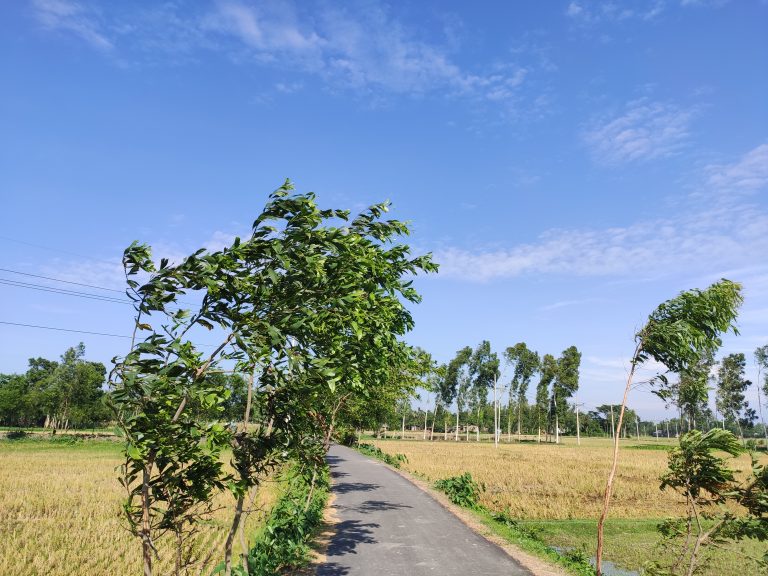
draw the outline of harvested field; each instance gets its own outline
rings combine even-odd
[[[27,576],[93,576],[141,573],[140,544],[127,530],[119,509],[125,492],[118,482],[116,468],[122,463],[119,444],[109,441],[88,441],[71,444],[41,440],[0,441],[0,574],[23,574]],[[221,546],[230,520],[229,509],[233,506],[232,498],[222,493],[213,503],[219,509],[210,523],[202,526],[199,541],[205,544],[216,540]],[[159,545],[161,560],[157,565],[157,574],[169,574],[174,563],[167,542]],[[266,483],[256,505],[267,510],[277,491],[274,484]],[[249,519],[246,533],[254,533],[263,517],[263,513],[254,513]]]

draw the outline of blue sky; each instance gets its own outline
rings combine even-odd
[[[356,209],[389,198],[393,216],[413,222],[411,243],[418,252],[432,251],[441,266],[440,274],[417,281],[425,301],[413,310],[418,325],[408,339],[446,362],[458,348],[489,339],[497,351],[522,340],[541,353],[558,354],[573,343],[583,352],[579,400],[587,406],[619,401],[633,334],[656,305],[686,288],[703,287],[723,276],[744,283],[746,300],[740,319],[741,337],[728,337],[723,351],[749,354],[759,345],[768,344],[768,38],[766,1],[522,2],[168,2],[124,3],[57,0],[5,3],[0,10],[0,195],[0,268],[120,289],[119,254],[134,238],[154,245],[158,254],[177,258],[199,247],[217,247],[246,230],[268,194],[289,176],[301,191],[315,191],[326,206]],[[12,286],[0,283],[0,320],[125,335],[132,324],[129,306]],[[0,372],[23,371],[30,356],[54,357],[82,339],[90,357],[107,362],[126,348],[123,339],[0,325]],[[637,391],[629,401],[644,417],[663,417],[664,405],[647,392]],[[65,286],[0,270],[0,280]],[[76,290],[119,295],[71,285]]]

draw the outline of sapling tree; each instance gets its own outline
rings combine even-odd
[[[660,525],[664,545],[671,551],[672,560],[665,567],[658,561],[648,563],[646,571],[652,575],[681,575],[692,576],[706,561],[704,551],[734,540],[749,538],[764,541],[768,539],[768,469],[753,458],[751,473],[744,481],[737,481],[734,472],[719,454],[738,455],[743,451],[738,441],[730,431],[715,428],[705,433],[695,430],[681,436],[679,446],[670,451],[668,470],[661,478],[661,490],[671,489],[685,497],[686,515],[682,518],[669,519]],[[768,569],[768,552],[764,557],[752,559]]]
[[[319,401],[342,389],[347,396],[374,389],[404,352],[398,337],[411,328],[413,321],[403,303],[420,299],[407,278],[418,272],[436,270],[429,257],[410,258],[408,247],[391,243],[409,228],[396,220],[381,220],[386,204],[373,206],[350,222],[348,211],[319,209],[312,194],[293,194],[289,182],[272,195],[246,240],[238,239],[220,251],[199,250],[176,264],[153,261],[149,247],[134,242],[125,252],[123,260],[130,295],[136,312],[134,334],[128,355],[116,360],[111,376],[115,414],[127,440],[122,480],[129,496],[124,508],[132,532],[141,539],[145,576],[151,576],[156,538],[171,532],[177,540],[176,574],[195,564],[203,568],[213,555],[191,558],[185,538],[209,512],[212,495],[226,487],[236,499],[235,511],[224,551],[224,573],[232,572],[231,552],[247,497],[270,469],[292,456],[310,470],[321,458],[332,425],[321,428],[320,423],[333,422],[338,405]],[[249,375],[241,427],[227,427],[227,402],[233,391],[226,381],[210,375],[228,370]],[[226,447],[232,448],[234,473],[224,470],[221,457]],[[207,332],[216,342],[204,350],[195,344],[201,332]],[[184,308],[191,299],[198,305]]]
[[[739,307],[743,300],[740,284],[724,279],[703,290],[695,289],[683,292],[676,297],[663,303],[651,313],[647,322],[635,335],[636,346],[632,355],[617,425],[618,431],[622,428],[628,396],[633,384],[636,370],[649,359],[653,359],[665,366],[667,370],[678,374],[686,372],[708,353],[714,354],[721,345],[721,335],[730,330],[736,333],[735,321]],[[598,521],[597,534],[596,569],[598,576],[602,571],[603,530],[609,507],[618,462],[619,434],[614,437],[613,457],[605,488],[602,512]],[[667,376],[661,373],[658,379],[663,381]]]

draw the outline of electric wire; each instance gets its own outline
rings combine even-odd
[[[0,267],[0,271],[10,273],[21,275],[53,281],[63,283],[91,288],[123,294],[126,293],[122,290],[84,283],[66,280],[52,277],[24,272]]]
[[[15,281],[0,278],[0,284],[14,287],[23,288],[70,296],[89,299],[98,301],[122,304],[132,304],[128,300],[115,298],[110,296],[105,296],[46,286],[38,284]]]

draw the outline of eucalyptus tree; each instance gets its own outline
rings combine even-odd
[[[550,386],[557,376],[558,366],[556,359],[550,354],[546,354],[542,357],[539,369],[540,378],[537,386],[536,399],[536,409],[538,429],[538,441],[541,442],[541,433],[542,415],[546,415],[548,419],[549,412],[548,408],[550,403]],[[545,420],[546,428],[548,431],[548,420]]]
[[[669,372],[680,374],[685,372],[698,363],[703,355],[709,353],[714,354],[722,344],[721,335],[729,330],[737,333],[735,322],[739,307],[743,301],[740,284],[724,279],[703,290],[695,289],[683,292],[676,297],[661,304],[650,315],[647,322],[635,335],[635,349],[632,355],[617,425],[617,430],[622,428],[628,398],[637,368],[650,358],[664,365]],[[613,460],[607,479],[602,510],[597,527],[596,571],[599,576],[602,569],[603,529],[609,508],[618,461],[619,439],[617,434],[614,440]],[[665,376],[661,374],[658,379],[663,381]]]
[[[457,412],[456,413],[456,422],[454,434],[454,440],[458,441],[460,418],[462,409],[468,402],[471,391],[472,376],[470,370],[470,361],[473,352],[471,347],[467,346],[459,350],[448,365],[446,376],[446,386],[450,391],[451,398],[455,400]]]
[[[200,558],[191,557],[187,537],[210,511],[211,495],[228,488],[236,502],[224,552],[225,574],[232,572],[232,540],[240,529],[246,496],[258,487],[266,472],[289,457],[297,458],[303,469],[315,472],[345,398],[374,391],[409,354],[398,338],[414,325],[405,303],[420,300],[407,278],[417,273],[437,269],[428,256],[412,258],[406,245],[392,244],[409,230],[401,221],[380,219],[388,205],[376,204],[350,222],[348,211],[319,209],[313,194],[294,194],[289,182],[272,194],[248,237],[217,251],[198,250],[177,264],[153,261],[150,247],[134,242],[123,254],[128,292],[135,309],[134,333],[128,354],[116,360],[110,376],[115,413],[127,441],[121,481],[128,494],[124,507],[130,530],[141,540],[145,576],[151,576],[156,539],[170,532],[176,539],[176,574],[182,573],[195,563],[202,570],[214,551]],[[242,424],[233,430],[223,418],[231,389],[210,374],[224,370],[249,375]],[[224,448],[232,449],[232,473],[224,468],[221,458]],[[196,342],[205,333],[216,341],[205,351]]]
[[[717,382],[716,405],[725,420],[729,418],[734,422],[739,431],[739,435],[743,440],[742,415],[749,407],[744,394],[752,383],[744,378],[746,362],[744,353],[732,353],[722,359],[718,371]]]
[[[479,441],[479,431],[482,424],[481,418],[482,410],[487,404],[488,393],[495,385],[498,379],[499,361],[497,354],[491,350],[490,341],[484,340],[475,348],[469,360],[469,370],[472,382],[472,389],[470,397],[476,415],[477,431],[477,438]]]
[[[429,439],[432,440],[434,436],[434,432],[435,424],[439,410],[444,407],[442,389],[446,378],[447,365],[434,363],[426,382],[426,388],[433,394],[434,402],[433,400],[432,421],[429,430]],[[425,439],[426,437],[427,428],[425,428]]]
[[[513,397],[516,397],[517,411],[517,433],[519,438],[521,434],[522,408],[526,400],[527,389],[533,376],[539,369],[540,361],[538,353],[529,349],[523,341],[505,349],[504,355],[508,364],[513,367],[513,374],[509,389],[507,424],[507,437],[511,438],[511,418]]]
[[[698,361],[679,374],[677,381],[672,381],[667,378],[659,379],[658,386],[652,391],[669,405],[673,405],[677,408],[681,423],[685,420],[689,431],[696,427],[696,421],[705,417],[709,396],[709,387],[710,373],[715,363],[713,352],[705,351],[701,356]]]
[[[556,443],[559,443],[560,423],[560,418],[567,410],[567,400],[573,396],[578,389],[579,381],[579,370],[581,359],[581,354],[575,346],[571,346],[562,352],[561,356],[557,360],[557,371],[552,386],[552,398],[551,402],[555,419],[555,435]]]
[[[761,421],[766,440],[768,443],[768,427],[762,413],[762,404],[761,395],[765,395],[768,399],[768,344],[757,348],[754,352],[754,357],[758,370],[757,395]],[[761,377],[764,378],[761,382]]]

